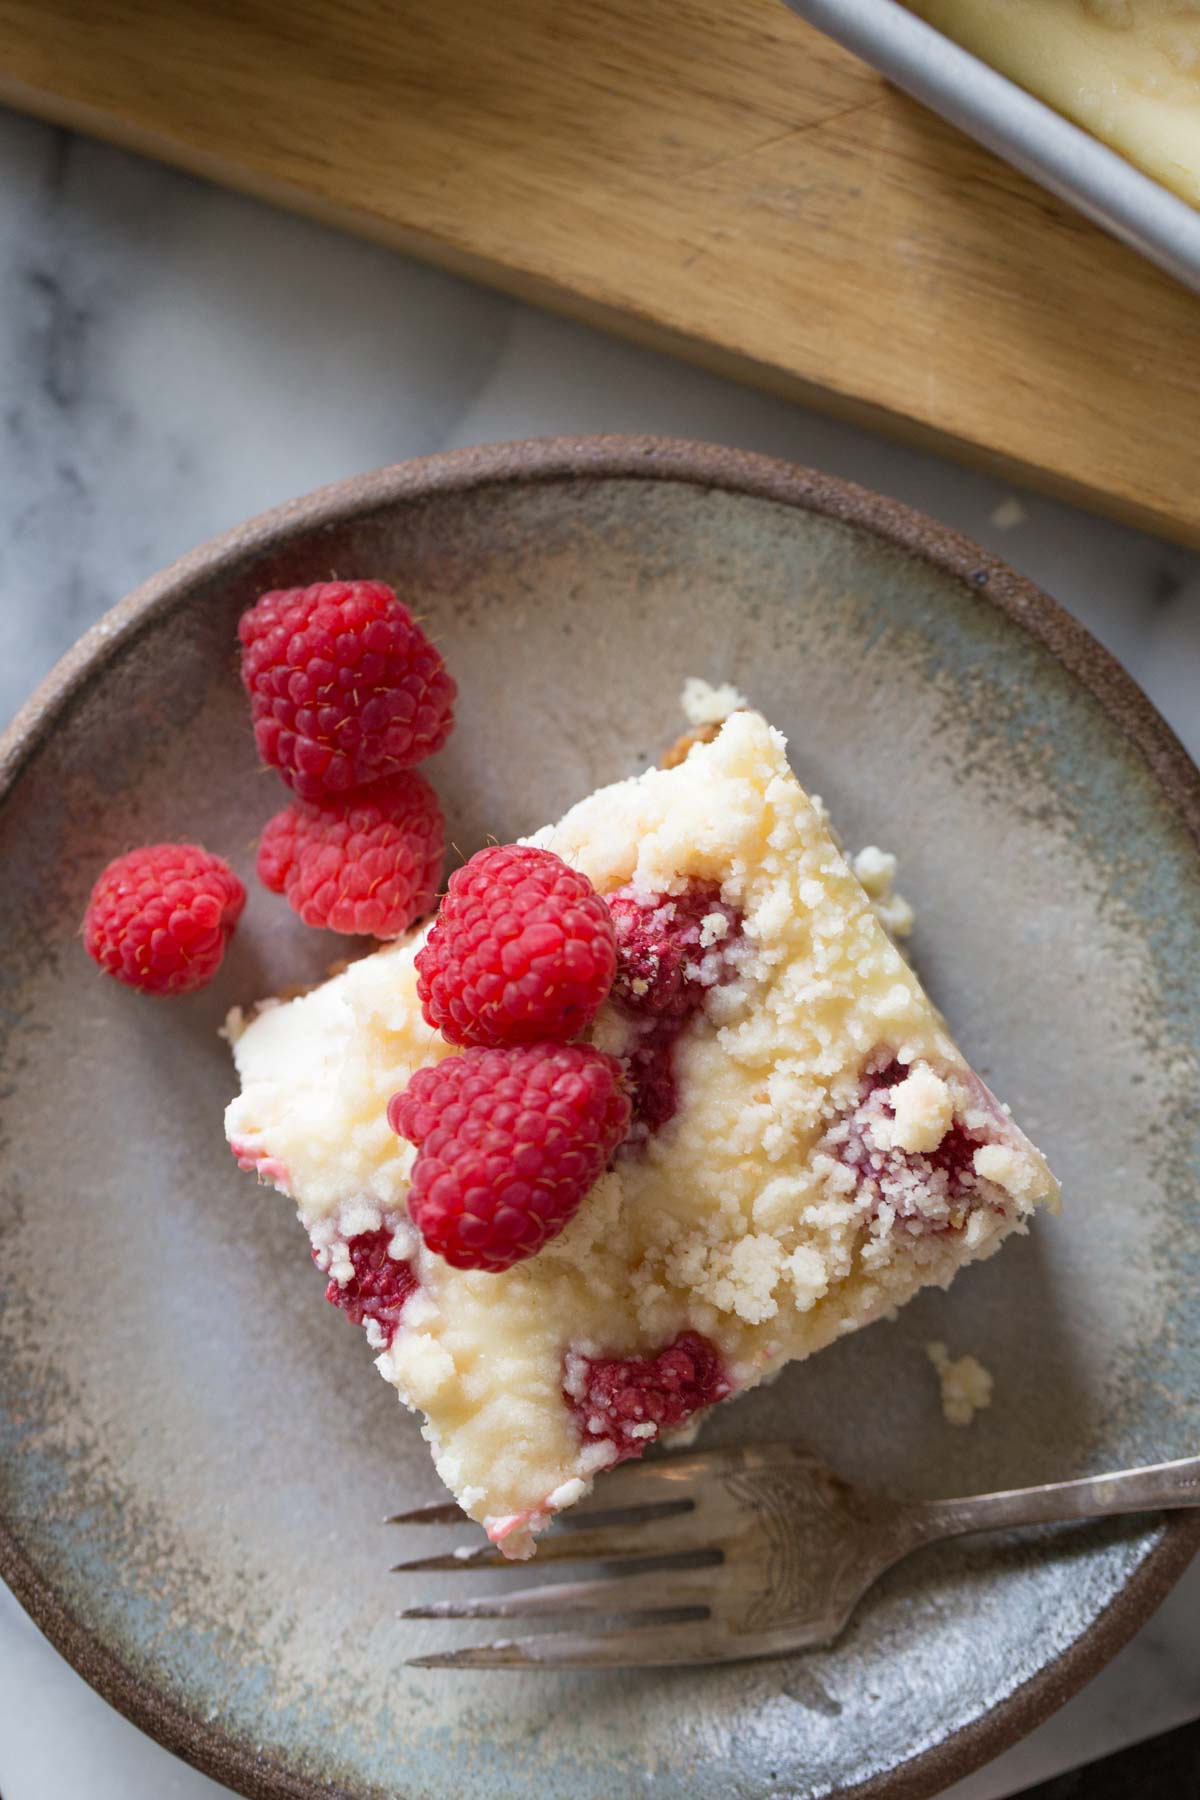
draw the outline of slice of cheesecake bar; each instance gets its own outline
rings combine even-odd
[[[946,1285],[963,1264],[990,1254],[1059,1190],[1044,1161],[965,1062],[786,759],[784,739],[758,714],[741,710],[677,764],[599,790],[534,839],[583,871],[611,906],[619,953],[618,976],[590,1031],[594,1045],[622,1060],[634,1110],[628,1137],[567,1228],[535,1255],[499,1273],[453,1268],[424,1245],[405,1208],[414,1150],[388,1126],[388,1101],[420,1067],[457,1052],[422,1019],[413,960],[424,934],[379,951],[298,1000],[268,1005],[232,1036],[242,1088],[225,1125],[235,1155],[295,1201],[333,1300],[366,1329],[381,1372],[421,1414],[441,1479],[511,1555],[529,1554],[536,1529],[587,1491],[594,1477],[705,1409],[901,1305],[925,1284]]]

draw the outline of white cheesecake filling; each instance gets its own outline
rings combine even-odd
[[[757,713],[738,712],[681,764],[600,789],[534,838],[585,871],[601,893],[679,894],[695,879],[718,883],[722,907],[704,920],[701,942],[726,961],[674,1048],[678,1111],[662,1128],[617,1157],[566,1230],[535,1257],[500,1274],[453,1270],[406,1225],[405,1194],[415,1152],[389,1130],[386,1103],[419,1066],[454,1052],[421,1018],[412,961],[420,936],[381,950],[300,999],[264,1007],[233,1043],[243,1091],[228,1107],[226,1130],[237,1156],[290,1196],[334,1280],[349,1274],[346,1239],[386,1224],[419,1284],[377,1365],[408,1406],[421,1410],[439,1473],[468,1511],[518,1554],[550,1512],[579,1498],[617,1447],[589,1430],[563,1384],[580,1383],[589,1357],[652,1356],[687,1330],[716,1346],[734,1392],[900,1306],[923,1284],[946,1284],[963,1263],[988,1254],[1058,1189],[1044,1162],[969,1070],[786,760],[784,740]],[[594,1041],[620,1055],[631,1044],[630,1020],[607,1003],[595,1023]],[[935,1166],[956,1132],[956,1175]]]

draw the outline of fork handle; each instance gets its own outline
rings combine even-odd
[[[1200,1507],[1200,1456],[1109,1474],[1014,1490],[930,1502],[913,1508],[922,1543],[972,1532],[1037,1524],[1091,1519],[1140,1512]]]

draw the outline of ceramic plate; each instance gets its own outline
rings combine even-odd
[[[220,1132],[233,1075],[217,1030],[227,1007],[316,976],[340,950],[253,883],[253,841],[282,791],[257,765],[233,656],[237,615],[265,587],[351,574],[382,576],[416,599],[461,683],[460,725],[432,770],[461,852],[529,830],[593,787],[640,768],[676,735],[683,677],[733,680],[788,733],[800,778],[824,797],[848,843],[895,847],[917,915],[915,958],[971,1060],[1050,1155],[1067,1207],[997,1258],[713,1418],[710,1443],[790,1436],[814,1446],[849,1477],[898,1494],[948,1495],[1195,1453],[1200,1435],[1196,1059],[1200,1022],[1200,801],[1196,772],[1141,695],[1080,628],[1001,564],[903,509],[824,478],[720,449],[602,439],[506,447],[393,468],[297,502],[209,546],[142,588],[81,642],[22,715],[3,748],[0,1132],[0,1572],[73,1664],[140,1726],[248,1796],[586,1800],[927,1795],[993,1753],[1061,1701],[1132,1632],[1200,1544],[1200,1518],[1130,1521],[949,1545],[912,1558],[874,1591],[837,1647],[801,1657],[721,1668],[563,1676],[414,1672],[404,1656],[464,1640],[476,1627],[397,1622],[399,1534],[379,1520],[439,1492],[419,1431],[372,1369],[366,1343],[328,1306],[288,1205],[235,1169]],[[95,871],[131,843],[188,836],[230,856],[252,888],[248,912],[215,987],[189,1000],[151,1003],[97,976],[80,948],[77,925]],[[935,1336],[980,1356],[996,1375],[995,1405],[967,1432],[945,1426],[923,1346]]]

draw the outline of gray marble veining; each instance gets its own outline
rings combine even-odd
[[[551,317],[382,251],[90,142],[0,114],[0,719],[5,720],[82,628],[140,579],[215,532],[271,504],[357,469],[472,442],[553,432],[644,431],[717,439],[823,467],[902,498],[966,531],[1033,576],[1089,626],[1128,665],[1194,753],[1200,755],[1200,558],[1036,496],[1013,497],[1002,484]],[[0,1789],[8,1800],[85,1793],[92,1800],[199,1800],[223,1791],[138,1735],[77,1679],[0,1590]],[[1200,1569],[1195,1570],[1114,1666],[1030,1739],[953,1791],[956,1800],[996,1800],[1041,1777],[1200,1712]]]

